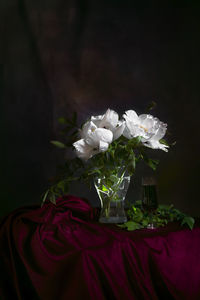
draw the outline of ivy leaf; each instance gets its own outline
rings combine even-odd
[[[57,147],[62,149],[66,148],[65,144],[61,143],[63,142],[55,141],[51,141],[51,143]]]
[[[159,160],[149,159],[148,158],[147,163],[149,166],[150,167],[155,171],[157,167],[158,163],[159,165]]]
[[[140,224],[136,223],[138,222],[131,221],[129,221],[124,224],[127,228],[128,231],[132,231],[138,229],[142,228],[141,227]]]
[[[129,231],[147,227],[148,223],[152,221],[159,227],[164,226],[169,223],[167,222],[177,221],[181,222],[182,221],[181,225],[185,224],[191,229],[193,228],[195,221],[192,217],[186,215],[177,209],[174,208],[173,204],[168,205],[162,204],[161,203],[151,216],[151,218],[148,213],[148,212],[143,210],[141,201],[136,201],[135,205],[131,205],[127,212],[128,219],[129,221],[125,223],[123,228],[127,228]]]
[[[190,229],[192,230],[195,222],[194,218],[187,216],[183,218],[181,225],[186,224],[187,224]]]
[[[144,228],[145,227],[148,225],[148,221],[149,220],[146,219],[142,220],[142,224]]]
[[[135,222],[141,222],[143,218],[143,214],[140,208],[136,208],[134,212],[135,213],[134,218]]]
[[[172,205],[160,204],[158,207],[159,210],[168,210],[172,208],[174,206]]]

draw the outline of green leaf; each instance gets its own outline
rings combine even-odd
[[[137,223],[133,221],[129,221],[124,224],[127,228],[128,231],[132,231],[140,228],[142,227]]]
[[[115,150],[110,150],[111,157],[114,158]]]
[[[176,141],[175,141],[171,143],[170,146],[175,146],[176,145]]]
[[[186,224],[187,224],[190,229],[192,230],[195,222],[194,218],[187,216],[183,218],[181,225]]]
[[[136,137],[135,137],[129,140],[128,144],[130,144],[134,147],[138,147],[136,146],[140,145],[142,138],[142,136],[138,136]]]
[[[168,146],[169,146],[169,145],[165,139],[160,139],[159,141],[160,143],[165,145]]]
[[[141,210],[137,208],[136,211],[135,215],[133,217],[134,221],[137,222],[141,222],[143,219],[143,214]]]
[[[159,165],[159,160],[148,159],[147,163],[149,166],[150,167],[155,171],[157,167],[158,163]]]
[[[191,229],[193,228],[195,220],[192,218],[179,211],[179,210],[174,208],[173,204],[168,205],[162,204],[160,204],[156,210],[150,216],[148,212],[143,210],[142,203],[141,201],[136,201],[135,205],[131,205],[127,212],[128,220],[129,221],[125,223],[125,226],[129,231],[141,228],[145,228],[150,221],[154,221],[152,222],[155,223],[157,227],[164,226],[169,222],[174,221],[182,221],[181,225],[186,224]]]
[[[161,210],[168,210],[172,208],[173,206],[173,205],[159,204],[158,209]]]
[[[66,124],[66,119],[63,117],[59,117],[58,120],[59,123],[62,124]]]
[[[49,193],[49,188],[45,193],[42,199],[42,201],[41,208],[43,206],[46,200]]]
[[[107,192],[108,190],[109,189],[104,186],[106,185],[103,185],[102,190],[102,191]]]
[[[141,200],[137,200],[135,203],[135,207],[138,207],[136,206],[141,207],[142,207],[142,201]]]
[[[54,193],[50,194],[49,201],[50,199],[50,203],[51,201],[55,206],[56,204],[56,197]]]
[[[148,224],[148,220],[144,219],[143,218],[142,223],[143,227],[146,227]]]
[[[63,142],[55,141],[51,141],[51,143],[57,147],[62,149],[66,148],[65,144],[61,143]]]
[[[148,105],[147,109],[147,113],[148,113],[152,110],[155,109],[156,105],[157,107],[157,103],[154,101],[153,101]]]
[[[119,179],[118,176],[114,175],[112,175],[111,174],[110,179],[113,183],[117,183]]]

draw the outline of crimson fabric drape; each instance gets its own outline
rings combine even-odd
[[[41,208],[37,206],[19,208],[5,218],[1,225],[0,234],[0,285],[1,299],[40,299],[44,300],[67,299],[93,299],[97,300],[110,299],[163,299],[191,299],[200,299],[200,229],[197,225],[192,231],[175,223],[170,224],[164,228],[160,228],[152,231],[144,229],[130,232],[121,229],[115,225],[106,225],[97,223],[98,211],[90,206],[87,200],[73,196],[67,196],[57,199],[57,205],[48,202]]]

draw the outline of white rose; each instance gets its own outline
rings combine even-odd
[[[156,132],[152,137],[152,138],[144,143],[144,145],[153,149],[160,149],[166,152],[168,152],[168,149],[166,148],[170,147],[166,145],[159,142],[164,136],[166,132],[167,128],[167,125],[161,122],[160,122],[158,130]]]
[[[126,124],[123,134],[126,138],[130,139],[134,137],[141,136],[142,138],[142,143],[146,146],[155,149],[161,149],[165,151],[168,151],[166,145],[160,143],[159,140],[165,135],[167,128],[167,124],[166,124],[162,122],[157,118],[156,118],[149,114],[143,114],[139,116],[138,116],[136,112],[132,110],[127,110],[123,116],[125,120]]]
[[[125,126],[125,122],[119,120],[119,116],[114,110],[108,109],[104,115],[94,116],[91,117],[91,121],[98,127],[100,128],[104,128],[109,130],[112,131],[113,135],[113,140],[115,140],[119,138],[122,134],[124,130]]]
[[[82,159],[87,160],[96,154],[102,152],[106,151],[108,148],[113,139],[113,135],[112,131],[109,130],[104,128],[98,128],[93,122],[89,121],[84,125],[82,130],[81,131],[81,135],[82,139],[79,140],[73,144],[76,150],[77,156]]]

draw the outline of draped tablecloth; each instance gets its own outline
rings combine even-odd
[[[110,299],[134,299],[138,300],[159,299],[165,300],[176,299],[200,299],[200,227],[196,226],[192,231],[175,223],[171,223],[166,227],[153,230],[144,229],[128,232],[114,225],[101,224],[97,223],[98,215],[98,210],[91,207],[87,200],[70,195],[57,199],[57,205],[47,202],[43,207],[35,206],[20,208],[8,215],[2,222],[0,232],[0,299],[28,299],[57,300],[72,299],[97,300]]]

